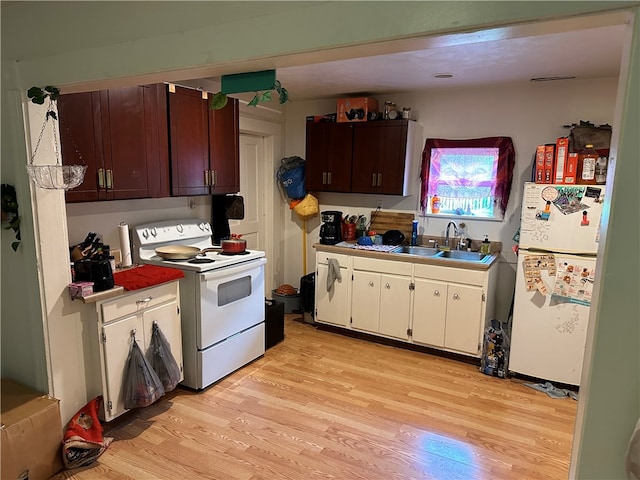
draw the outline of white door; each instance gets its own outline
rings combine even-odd
[[[240,233],[247,242],[247,248],[266,251],[267,261],[265,268],[265,297],[272,290],[273,264],[269,259],[272,253],[268,251],[268,243],[266,239],[266,205],[270,203],[266,197],[266,183],[275,181],[269,173],[265,161],[264,138],[256,135],[240,134],[240,194],[244,199],[245,218],[241,220],[230,220],[230,229],[235,233]]]
[[[356,271],[353,273],[352,290],[352,297],[351,316],[353,328],[377,333],[379,328],[380,279],[381,274],[363,271]]]
[[[440,347],[444,347],[446,318],[447,288],[447,283],[417,278],[416,277],[415,282],[412,333],[414,341]]]
[[[478,355],[481,330],[480,324],[482,316],[483,303],[482,296],[482,291],[481,287],[453,284],[449,284],[447,290],[447,307],[445,337],[445,347],[474,355]]]
[[[410,289],[411,277],[406,276],[388,275],[382,275],[380,285],[380,307],[379,332],[385,335],[407,340],[408,336],[408,332],[411,304],[411,291]]]

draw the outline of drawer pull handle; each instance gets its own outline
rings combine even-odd
[[[332,182],[332,176],[331,172],[328,172],[327,177],[327,182],[330,186]]]
[[[433,294],[434,296],[439,297],[440,295],[440,294],[439,290],[435,290]]]
[[[390,285],[391,284],[387,283],[385,284],[385,288],[390,289]]]
[[[369,286],[373,287],[374,285],[373,281],[369,281]]]
[[[372,186],[376,187],[376,175],[374,172],[372,175]]]
[[[459,296],[456,292],[453,296],[453,299],[458,300],[459,298]]]
[[[141,300],[137,300],[136,303],[137,304],[141,304],[150,302],[153,298],[152,296],[149,296]]]

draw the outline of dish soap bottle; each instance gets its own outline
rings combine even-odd
[[[436,214],[440,212],[440,197],[436,194],[433,195],[431,202],[431,212],[432,214]]]
[[[490,247],[491,245],[487,235],[485,235],[480,247],[480,253],[487,254],[491,253],[490,252]]]

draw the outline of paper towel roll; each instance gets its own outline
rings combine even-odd
[[[122,221],[118,227],[119,240],[121,251],[122,256],[122,260],[121,267],[128,267],[132,265],[132,261],[130,241],[129,236],[129,229],[127,224]]]

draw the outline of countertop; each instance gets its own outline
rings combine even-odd
[[[421,256],[403,253],[383,252],[368,250],[316,243],[312,246],[319,252],[325,252],[362,257],[419,264],[443,266],[454,268],[479,271],[487,271],[498,261],[499,253],[492,253],[490,259],[485,262],[474,262]]]

